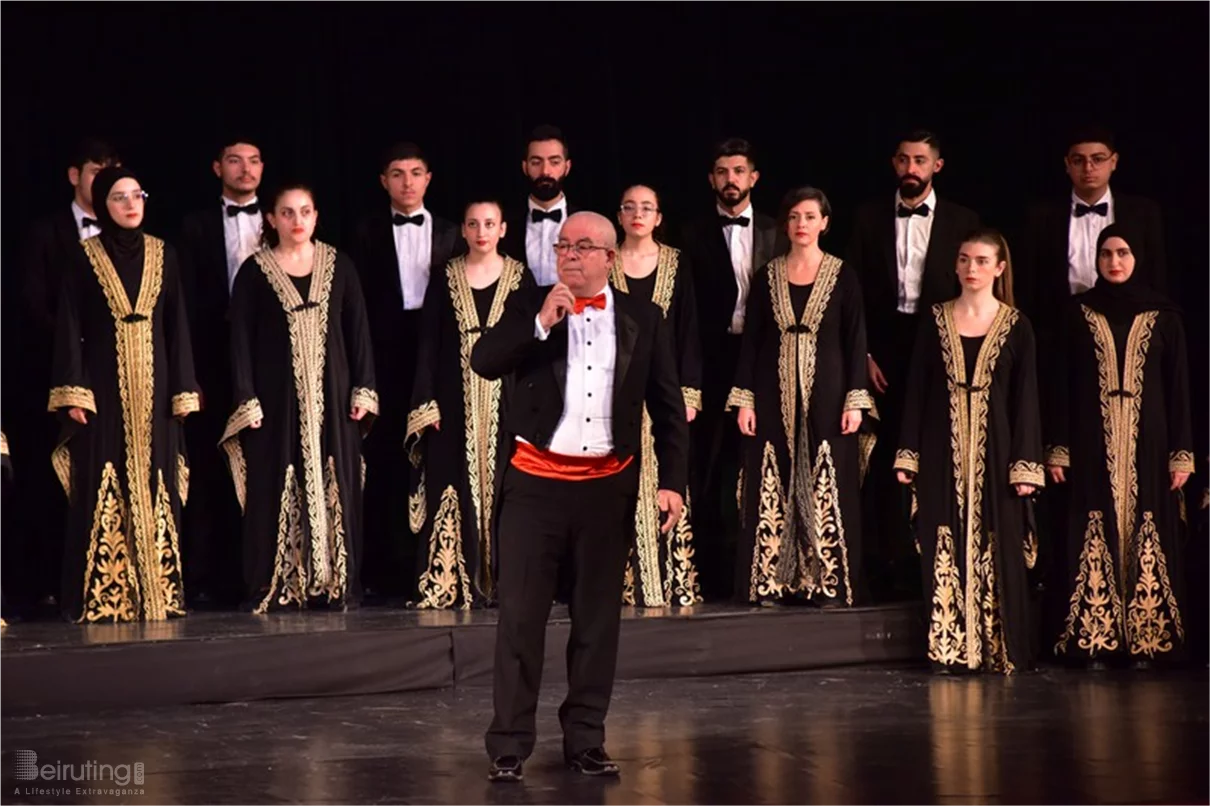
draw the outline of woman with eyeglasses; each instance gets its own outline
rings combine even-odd
[[[662,223],[658,194],[648,185],[634,185],[624,190],[617,218],[625,234],[609,279],[617,290],[655,303],[672,326],[679,379],[684,397],[687,421],[692,422],[701,408],[701,360],[692,276],[685,253],[658,241],[655,236]],[[687,501],[686,511],[674,529],[665,538],[660,529],[660,513],[657,497],[658,468],[649,416],[644,412],[639,498],[635,518],[635,539],[627,567],[623,595],[624,604],[649,607],[672,605],[689,606],[702,602]]]
[[[820,241],[830,227],[831,206],[823,191],[806,186],[789,192],[782,202],[781,222],[790,240],[790,252],[772,260],[752,276],[735,385],[728,398],[728,408],[738,409],[738,426],[744,438],[739,496],[741,531],[735,574],[738,599],[767,605],[791,597],[808,599],[826,608],[857,605],[864,594],[861,554],[860,486],[872,447],[873,401],[868,389],[866,334],[861,289],[854,271],[839,258],[823,251]]]
[[[147,196],[136,177],[124,167],[107,167],[98,173],[92,186],[100,234],[82,241],[81,260],[66,269],[59,303],[49,410],[61,415],[63,427],[52,461],[70,503],[64,560],[62,610],[69,620],[87,622],[155,621],[185,614],[178,526],[188,487],[182,419],[200,408],[178,261],[172,247],[142,231]]]
[[[508,396],[505,382],[486,380],[471,370],[470,353],[481,336],[497,324],[512,293],[534,286],[533,276],[521,262],[497,253],[497,245],[507,230],[500,204],[492,198],[470,202],[463,211],[462,234],[468,246],[467,254],[454,258],[431,278],[422,309],[421,341],[404,446],[414,469],[408,505],[412,531],[419,536],[419,570],[417,607],[428,609],[465,609],[493,604],[495,597],[494,560],[491,541],[498,456],[503,458],[501,416]]]
[[[346,254],[313,237],[318,218],[314,195],[306,185],[290,184],[276,190],[263,217],[263,247],[242,264],[237,274],[230,304],[233,409],[222,438],[243,515],[243,558],[247,595],[243,609],[259,613],[286,608],[345,609],[360,605],[362,548],[362,492],[366,476],[361,444],[379,410],[369,326],[358,274]]]

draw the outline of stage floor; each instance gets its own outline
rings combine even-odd
[[[482,736],[491,714],[491,688],[479,685],[402,694],[127,710],[104,715],[6,716],[2,721],[4,800],[13,803],[437,803],[446,804],[895,803],[1207,803],[1207,672],[1203,669],[1170,674],[1123,672],[1095,674],[1052,670],[1012,677],[934,677],[918,669],[865,667],[780,674],[618,682],[607,727],[607,747],[622,766],[621,780],[605,782],[580,778],[563,769],[556,710],[566,689],[560,676],[547,679],[538,717],[540,738],[521,785],[489,785]],[[29,783],[13,780],[16,750],[36,751],[39,764],[144,764],[146,782],[126,797],[28,795]]]

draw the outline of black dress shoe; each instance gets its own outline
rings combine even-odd
[[[620,770],[618,766],[608,755],[603,748],[593,748],[567,758],[567,764],[573,770],[587,776],[620,776]]]
[[[488,777],[490,782],[521,782],[523,778],[523,760],[516,756],[502,756],[493,760]]]

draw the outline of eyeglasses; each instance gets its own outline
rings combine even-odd
[[[149,195],[144,191],[140,190],[128,193],[124,192],[120,193],[112,194],[108,197],[108,201],[121,205],[129,201],[145,201]]]
[[[1068,158],[1071,165],[1078,168],[1083,168],[1089,161],[1095,167],[1099,167],[1105,164],[1111,159],[1111,155],[1103,153],[1097,153],[1088,158],[1083,155],[1073,155]]]
[[[556,255],[562,256],[574,252],[577,256],[585,252],[589,252],[598,250],[609,251],[610,247],[595,245],[590,242],[582,241],[574,244],[567,242],[560,241],[553,245]]]
[[[639,214],[646,216],[651,216],[659,212],[659,208],[649,204],[637,205],[633,203],[626,203],[621,205],[620,210],[624,215],[633,217]]]

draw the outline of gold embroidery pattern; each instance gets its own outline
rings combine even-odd
[[[1019,460],[1012,463],[1009,468],[1008,479],[1008,484],[1031,484],[1038,487],[1045,487],[1045,476],[1042,464],[1023,460]]]
[[[502,316],[507,299],[519,286],[525,268],[517,261],[506,258],[495,291],[486,322],[480,322],[472,290],[466,276],[466,257],[450,260],[446,267],[451,299],[460,334],[460,350],[466,443],[465,459],[479,545],[479,563],[477,584],[483,593],[490,594],[495,586],[491,576],[491,520],[493,513],[494,484],[502,384],[500,380],[489,381],[476,373],[471,366],[471,353],[484,328],[494,327]]]
[[[164,241],[144,235],[144,266],[138,298],[132,309],[121,279],[98,237],[86,239],[82,245],[105,295],[114,320],[120,397],[123,413],[130,526],[132,535],[134,565],[142,593],[142,617],[147,620],[166,619],[166,603],[155,576],[155,521],[151,496],[152,444],[154,406],[154,311],[161,291],[163,276]]]
[[[183,455],[178,452],[176,469],[177,477],[177,490],[182,506],[187,505],[189,493],[190,475],[190,470]]]
[[[132,574],[132,566],[123,529],[125,521],[122,496],[117,473],[113,464],[108,461],[103,468],[86,561],[84,579],[84,607],[79,622],[129,622],[137,619],[139,595],[137,578]]]
[[[635,553],[632,545],[629,553],[623,581],[622,602],[623,606],[637,606],[635,579],[634,575]]]
[[[1126,625],[1131,655],[1148,655],[1153,658],[1156,654],[1170,652],[1172,648],[1170,625],[1180,639],[1184,640],[1184,632],[1168,573],[1166,561],[1151,512],[1145,512],[1137,538],[1137,561],[1138,575],[1126,614]],[[1170,618],[1163,611],[1167,607]]]
[[[655,271],[656,277],[653,287],[651,301],[659,306],[665,318],[666,318],[672,302],[676,276],[679,265],[680,250],[660,243]],[[627,280],[619,253],[610,271],[609,281],[622,293],[629,293]]]
[[[62,408],[68,408],[79,407],[95,414],[96,408],[94,393],[89,388],[74,386],[61,386],[50,389],[48,404],[48,411],[54,412]]]
[[[181,616],[185,615],[183,584],[178,534],[173,514],[169,493],[164,483],[163,472],[159,470],[155,515],[156,531],[155,535],[157,582],[161,590],[167,614]]]
[[[843,410],[869,410],[875,408],[873,397],[867,390],[861,389],[848,391],[845,398],[843,406]]]
[[[10,455],[8,440],[6,435],[0,430],[0,455],[6,456]]]
[[[423,528],[427,515],[427,506],[425,490],[426,481],[424,470],[421,468],[417,488],[408,498],[409,518],[409,524],[411,531],[418,535]]]
[[[246,463],[241,444],[238,438],[239,433],[256,421],[263,421],[263,410],[257,398],[252,398],[239,404],[228,420],[220,444],[226,454],[236,493],[242,512],[246,504],[246,486],[247,472]]]
[[[354,387],[351,392],[351,406],[363,408],[370,413],[377,416],[379,413],[379,397],[377,392],[371,389],[360,387]]]
[[[442,494],[434,520],[434,525],[429,544],[429,559],[427,568],[422,574],[419,581],[420,600],[416,606],[421,609],[469,609],[471,604],[470,580],[466,568],[461,542],[461,516],[457,492],[451,484]],[[458,604],[460,588],[462,602]]]
[[[762,598],[779,596],[783,591],[781,584],[777,582],[775,566],[779,555],[784,526],[785,510],[783,491],[774,448],[772,442],[766,442],[763,452],[760,485],[757,526],[755,536],[750,577],[749,602]]]
[[[1008,658],[1000,607],[999,584],[995,569],[996,534],[989,532],[985,546],[976,565],[976,571],[979,581],[977,589],[981,591],[980,609],[981,621],[980,625],[982,641],[974,644],[977,648],[984,649],[982,660],[976,660],[971,663],[972,668],[980,664],[988,671],[1011,674],[1015,671],[1015,667]]]
[[[275,604],[282,606],[296,605],[301,608],[306,603],[306,591],[301,508],[302,495],[298,484],[294,464],[287,465],[279,508],[279,518],[274,572],[266,595],[255,610],[256,614],[266,614],[274,600],[275,592],[280,591]]]
[[[72,493],[71,484],[71,460],[70,451],[67,442],[63,442],[56,447],[51,456],[52,466],[61,485],[70,502]]]
[[[1085,306],[1081,306],[1094,340],[1097,360],[1103,430],[1106,446],[1106,458],[1114,500],[1120,559],[1132,556],[1129,539],[1134,527],[1138,494],[1138,475],[1135,463],[1142,397],[1142,383],[1147,352],[1158,311],[1145,312],[1136,316],[1129,331],[1120,381],[1116,347],[1112,331],[1104,316]],[[1126,563],[1122,562],[1118,569],[1120,590],[1126,591]]]
[[[702,394],[701,390],[688,387],[681,387],[682,394],[685,402],[686,407],[696,408],[699,411],[703,410]]]
[[[415,467],[419,467],[422,458],[419,450],[420,436],[425,429],[440,422],[441,418],[439,407],[435,400],[429,400],[412,410],[408,415],[404,445],[408,453],[409,459]]]
[[[894,464],[894,469],[915,474],[919,472],[919,453],[914,451],[903,449],[899,449],[896,453]]]
[[[755,400],[754,393],[750,390],[733,387],[730,391],[725,405],[726,410],[741,408],[755,408]]]
[[[693,544],[691,496],[687,490],[681,519],[670,532],[664,594],[664,598],[667,603],[682,606],[692,606],[703,602],[694,559],[695,551]]]
[[[173,416],[182,417],[200,411],[201,405],[199,392],[184,392],[173,395],[171,402]]]
[[[1119,625],[1124,623],[1122,604],[1115,581],[1114,562],[1105,538],[1102,511],[1090,511],[1074,589],[1064,631],[1055,647],[1056,654],[1066,651],[1068,642],[1075,636],[1077,619],[1080,625],[1077,646],[1093,656],[1098,652],[1111,652],[1119,648]]]
[[[306,304],[288,275],[277,262],[271,250],[263,248],[253,256],[284,309],[290,334],[292,365],[298,402],[299,430],[303,467],[303,478],[310,532],[309,576],[312,588],[333,589],[333,577],[337,570],[329,550],[330,526],[323,491],[323,463],[321,443],[325,404],[323,384],[330,299],[335,271],[336,249],[317,240],[314,245],[312,279]]]
[[[659,563],[659,547],[664,538],[660,531],[660,517],[658,501],[658,458],[655,453],[651,419],[644,404],[642,419],[638,494],[635,511],[635,550],[638,562],[637,584],[641,585],[644,603],[648,608],[667,605],[664,595],[665,580],[662,584]]]
[[[1031,530],[1027,532],[1023,545],[1023,553],[1027,569],[1034,569],[1036,566],[1039,548],[1037,535]]]
[[[809,578],[815,580],[814,588],[826,598],[835,599],[840,597],[839,587],[843,584],[843,593],[846,604],[852,607],[853,601],[843,520],[840,508],[838,482],[829,442],[823,441],[820,446],[812,474],[812,505],[808,506],[808,533],[814,556],[812,564],[818,566],[809,573]]]
[[[950,402],[951,441],[957,509],[964,523],[966,553],[966,628],[968,668],[977,668],[981,661],[979,610],[983,595],[975,566],[982,553],[982,507],[986,466],[987,423],[990,388],[998,358],[1011,331],[1019,318],[1019,312],[1007,305],[1000,306],[981,346],[976,361],[968,400],[966,370],[960,336],[953,318],[954,302],[932,306],[946,369]]]
[[[1069,449],[1065,446],[1047,446],[1045,453],[1045,464],[1058,467],[1070,468],[1070,456]]]
[[[329,456],[326,463],[324,483],[325,487],[325,500],[330,528],[327,538],[328,542],[327,555],[333,557],[333,576],[326,585],[318,580],[312,580],[311,591],[312,595],[320,596],[326,595],[330,601],[339,601],[344,597],[347,581],[347,548],[346,537],[343,521],[343,506],[341,501],[339,484],[334,457]]]
[[[1186,472],[1191,473],[1195,472],[1195,466],[1192,452],[1183,450],[1170,453],[1169,462],[1169,472]]]
[[[960,575],[956,562],[953,536],[949,527],[942,526],[938,528],[935,551],[932,608],[928,638],[928,656],[932,661],[945,665],[966,665],[968,644],[964,627],[964,614],[966,609]]]

